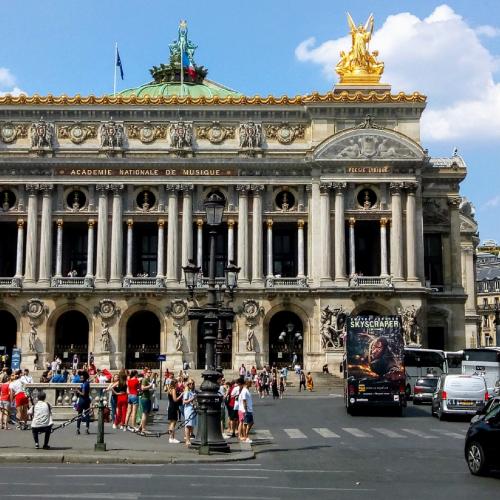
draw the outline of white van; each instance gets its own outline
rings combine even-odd
[[[447,374],[441,376],[432,400],[432,415],[436,415],[441,419],[448,415],[475,415],[477,411],[482,409],[489,397],[486,384],[484,377],[473,375],[465,375]]]

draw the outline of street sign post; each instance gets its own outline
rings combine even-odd
[[[162,374],[162,364],[167,358],[166,354],[162,354],[158,355],[157,359],[160,363],[160,367],[159,386],[160,387],[159,394],[159,398],[161,402],[162,396],[162,387],[163,383]]]

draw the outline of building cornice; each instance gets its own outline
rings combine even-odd
[[[45,105],[66,106],[81,105],[85,106],[120,105],[243,105],[302,105],[319,103],[426,103],[426,96],[417,92],[411,94],[369,91],[365,92],[360,91],[352,92],[342,91],[344,92],[329,92],[322,94],[315,92],[307,95],[289,96],[269,96],[265,97],[255,96],[202,97],[178,96],[161,97],[113,96],[68,96],[64,95],[56,96],[50,94],[46,96],[35,95],[31,96],[22,95],[14,96],[8,94],[0,97],[0,105]]]

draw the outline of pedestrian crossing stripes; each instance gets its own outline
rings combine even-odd
[[[337,434],[326,428],[313,428],[312,430],[317,433],[321,436],[325,438],[339,438],[341,437]]]
[[[290,438],[295,439],[305,439],[308,437],[298,429],[283,429],[284,431]]]
[[[333,430],[329,428],[321,427],[320,428],[302,429],[295,428],[277,429],[272,432],[268,429],[256,429],[252,430],[252,440],[255,442],[262,442],[274,440],[284,436],[280,432],[284,433],[290,439],[310,439],[318,436],[325,439],[348,439],[352,438],[363,439],[370,438],[381,439],[385,438],[392,439],[403,439],[413,437],[427,440],[440,438],[464,439],[465,433],[456,432],[445,429],[430,429],[426,432],[417,429],[405,428],[399,429],[379,427],[375,427],[364,429],[353,427],[347,427]]]

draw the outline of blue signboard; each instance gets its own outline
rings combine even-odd
[[[160,354],[159,356],[158,354],[157,361],[161,362],[166,361],[167,357],[165,354]]]
[[[12,350],[11,361],[11,369],[14,370],[19,370],[21,365],[21,349],[17,348],[13,348]]]

